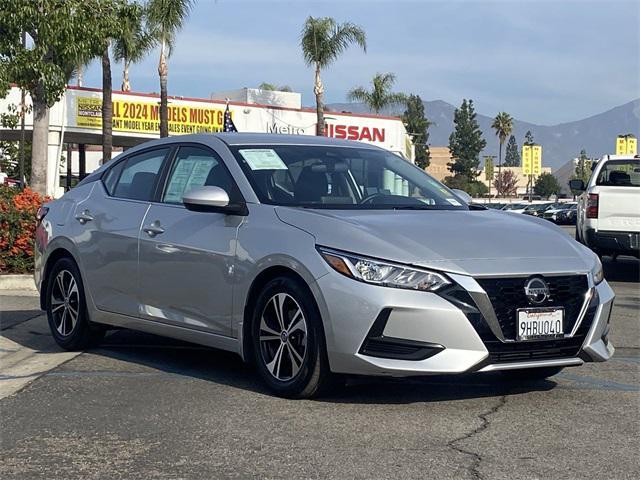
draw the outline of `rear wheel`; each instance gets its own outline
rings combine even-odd
[[[252,339],[256,365],[263,380],[278,395],[291,398],[310,398],[326,392],[334,385],[335,377],[330,373],[320,315],[313,299],[307,289],[298,282],[288,277],[280,277],[272,280],[264,287],[257,300],[252,321]]]
[[[90,322],[88,317],[83,284],[77,265],[70,258],[61,258],[54,265],[50,271],[47,283],[46,302],[46,311],[51,332],[57,344],[66,350],[80,350],[96,344],[103,338],[105,331],[103,327]]]
[[[513,370],[508,370],[502,371],[502,375],[513,381],[520,381],[543,380],[553,376],[559,373],[563,370],[563,367],[543,367],[541,368],[533,368]]]

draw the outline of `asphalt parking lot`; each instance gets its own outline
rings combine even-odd
[[[0,381],[5,397],[0,399],[1,479],[50,478],[78,479],[163,478],[446,478],[467,479],[594,478],[615,479],[638,478],[640,463],[636,448],[640,430],[640,261],[621,257],[615,262],[605,261],[605,274],[617,295],[610,334],[617,350],[610,362],[567,369],[548,381],[511,384],[498,375],[450,377],[404,380],[357,379],[332,397],[309,401],[289,401],[270,396],[251,369],[242,365],[234,355],[171,340],[123,330],[111,333],[101,347],[78,355],[62,353],[54,346],[36,297],[26,292],[0,292],[0,316],[3,341],[0,353]]]

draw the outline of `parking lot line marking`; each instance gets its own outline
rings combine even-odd
[[[584,376],[566,373],[560,373],[557,377],[576,382],[596,386],[604,390],[612,390],[634,392],[640,392],[640,386],[620,383],[587,376]]]

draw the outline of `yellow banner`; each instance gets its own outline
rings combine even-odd
[[[635,136],[631,135],[618,135],[616,142],[616,155],[637,155],[637,140]]]
[[[189,105],[169,105],[168,113],[169,121],[169,132],[173,134],[206,133],[223,131],[224,119],[224,109]],[[126,132],[159,133],[159,103],[114,99],[113,104],[113,130]],[[102,101],[97,98],[77,98],[76,123],[79,127],[102,128],[102,119],[101,115]]]
[[[523,175],[532,175],[532,147],[529,145],[523,145],[522,150],[522,171]]]
[[[539,145],[532,145],[532,175],[540,175],[542,172],[542,147]]]
[[[616,142],[616,155],[625,155],[627,150],[627,141],[626,137],[622,136],[618,136]]]

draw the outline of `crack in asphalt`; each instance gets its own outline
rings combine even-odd
[[[470,439],[489,428],[491,423],[488,417],[497,413],[506,403],[507,398],[506,395],[502,395],[497,403],[487,411],[482,413],[477,416],[481,421],[480,425],[471,431],[447,443],[448,447],[458,452],[472,457],[472,462],[467,468],[474,479],[482,480],[482,476],[479,471],[480,464],[483,458],[480,454],[466,449],[456,444],[459,442]]]

